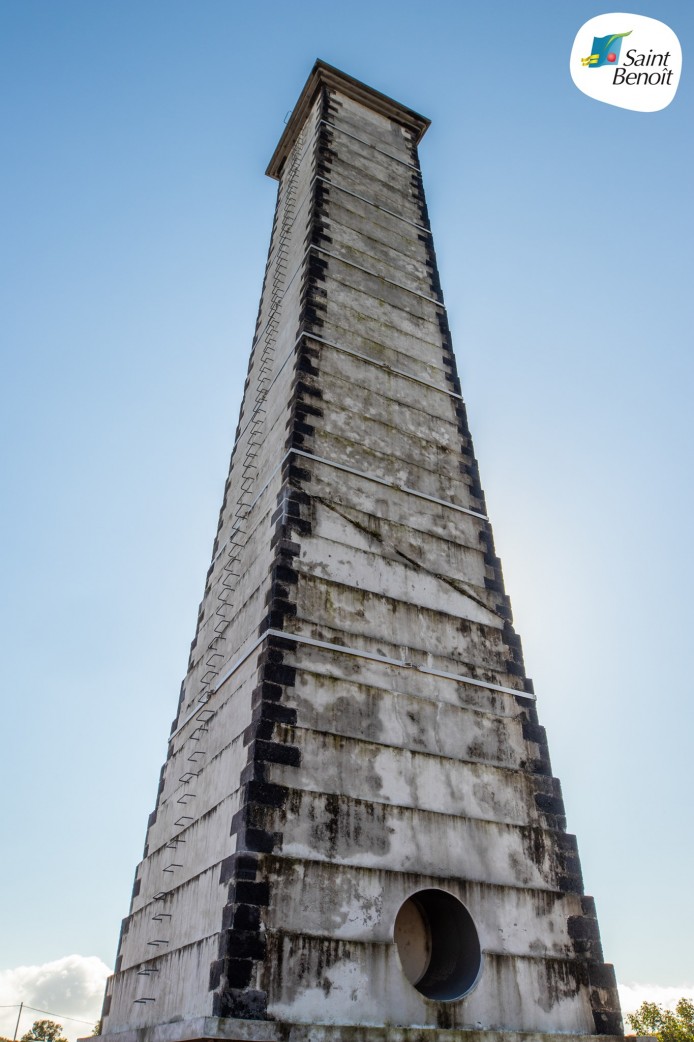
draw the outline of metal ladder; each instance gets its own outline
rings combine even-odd
[[[206,706],[213,694],[211,687],[226,657],[221,649],[234,614],[234,596],[240,576],[239,565],[247,534],[245,527],[249,512],[253,489],[259,472],[255,461],[262,443],[266,412],[266,402],[274,364],[281,309],[285,292],[290,239],[295,218],[298,187],[298,174],[306,134],[303,130],[292,151],[286,186],[271,285],[268,319],[261,334],[262,347],[257,374],[257,382],[246,450],[243,460],[240,489],[234,508],[234,518],[227,543],[228,549],[217,599],[215,614],[214,636],[207,645],[206,670],[201,678],[197,701],[200,708],[195,717],[198,724],[184,744],[195,743],[187,752],[186,761],[190,766],[178,777],[182,789],[176,801],[184,809],[196,799],[196,793],[191,790],[203,770],[207,750],[197,743],[205,743],[215,711]],[[173,824],[179,830],[163,848],[172,850],[171,858],[161,870],[163,874],[173,875],[184,866],[183,853],[179,849],[187,843],[182,834],[196,818],[182,812]],[[163,906],[151,916],[151,922],[163,926],[172,926],[172,913],[163,910],[172,890],[162,888],[152,898]],[[136,975],[158,980],[159,969],[156,957],[141,964]],[[161,935],[168,931],[157,929],[156,934],[146,942],[155,950],[169,945],[171,939]],[[157,995],[149,994],[136,997],[132,1003],[145,1005],[157,1002]]]

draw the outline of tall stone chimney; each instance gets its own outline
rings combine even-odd
[[[614,971],[603,959],[594,902],[584,895],[575,837],[567,832],[560,786],[553,774],[495,549],[454,360],[416,151],[429,120],[327,65],[317,61],[266,171],[278,181],[277,208],[239,424],[197,627],[153,812],[104,1005],[103,1035],[126,1042],[180,1042],[202,1038],[272,1042],[401,1042],[622,1034]]]

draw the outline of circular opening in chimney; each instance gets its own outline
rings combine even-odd
[[[394,926],[394,938],[403,972],[412,985],[427,998],[440,1001],[452,1001],[464,997],[476,984],[481,970],[482,958],[478,934],[471,916],[463,904],[450,894],[442,890],[432,888],[417,892],[406,900],[397,914]]]

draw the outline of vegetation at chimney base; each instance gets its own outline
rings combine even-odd
[[[51,1020],[44,1019],[35,1021],[30,1030],[20,1037],[19,1042],[69,1042],[62,1034],[62,1025]],[[11,1042],[10,1039],[0,1036],[0,1042]]]
[[[677,1003],[674,1011],[665,1009],[654,1003],[645,1001],[633,1014],[626,1015],[628,1022],[637,1035],[654,1035],[662,1042],[694,1042],[694,1002],[682,997]]]
[[[51,1020],[45,1019],[43,1020],[38,1020],[33,1023],[32,1028],[21,1037],[21,1042],[67,1042],[67,1040],[62,1034],[62,1025]]]

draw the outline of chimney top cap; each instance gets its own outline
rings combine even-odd
[[[395,121],[413,132],[417,144],[430,125],[430,120],[323,61],[319,59],[315,63],[301,94],[293,110],[266,171],[268,176],[279,180],[282,166],[301,130],[317,92],[323,86],[336,91]]]

